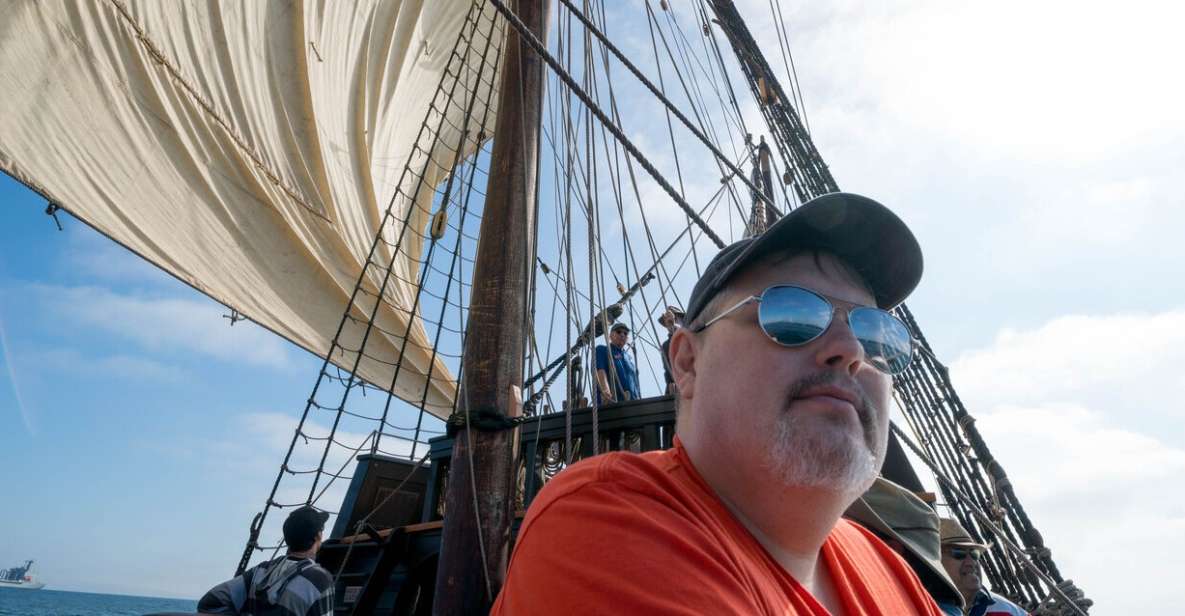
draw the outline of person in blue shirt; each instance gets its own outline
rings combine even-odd
[[[597,405],[640,399],[640,393],[636,368],[625,348],[630,332],[629,326],[619,322],[612,326],[608,335],[609,345],[598,345],[595,350],[597,387],[595,392]]]

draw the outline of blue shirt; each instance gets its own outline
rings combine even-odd
[[[614,393],[617,402],[627,400],[636,400],[641,397],[639,388],[636,368],[630,356],[621,348],[611,345],[598,345],[595,350],[596,360],[596,370],[605,370],[607,379]],[[599,385],[594,388],[597,405],[603,404]],[[613,364],[611,369],[609,361],[610,347],[612,351]]]
[[[981,589],[974,598],[973,605],[968,612],[969,616],[1027,616],[1027,612],[1012,602],[985,589]]]

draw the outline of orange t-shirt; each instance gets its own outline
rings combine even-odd
[[[493,607],[493,616],[610,614],[749,615],[828,615],[827,610],[768,554],[755,538],[734,518],[694,468],[677,438],[673,449],[640,454],[612,453],[591,458],[563,471],[543,489],[532,504],[519,533],[506,582]],[[863,528],[841,518],[820,550],[847,615],[943,616],[910,568],[897,554]]]

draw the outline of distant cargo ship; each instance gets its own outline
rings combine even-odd
[[[29,573],[34,561],[28,559],[23,566],[6,569],[0,569],[0,588],[9,588],[33,590],[41,589],[46,585],[42,582],[38,581]]]

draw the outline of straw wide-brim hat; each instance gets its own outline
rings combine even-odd
[[[987,551],[992,545],[977,542],[963,526],[956,520],[952,518],[940,518],[940,533],[942,546],[949,546],[977,548]]]
[[[882,535],[898,540],[905,549],[926,567],[927,571],[918,571],[919,578],[929,574],[946,589],[950,600],[962,603],[962,595],[946,571],[941,560],[940,525],[938,514],[928,505],[909,490],[886,479],[878,477],[872,486],[848,508],[844,516]]]

